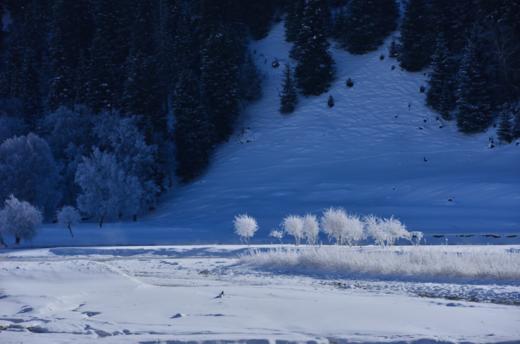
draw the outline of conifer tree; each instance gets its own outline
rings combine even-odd
[[[209,158],[212,148],[212,139],[209,134],[213,131],[206,110],[200,103],[200,82],[191,71],[185,70],[180,76],[176,89],[175,118],[176,117],[174,138],[176,146],[177,174],[184,182],[189,181],[200,175],[208,164]]]
[[[305,0],[295,0],[289,2],[287,6],[287,13],[284,25],[285,27],[285,37],[287,42],[293,42],[297,40],[299,32],[301,27],[305,6]]]
[[[239,98],[240,94],[238,88],[240,61],[240,55],[242,43],[240,39],[235,36],[233,32],[220,25],[206,39],[201,50],[201,98],[215,130],[213,137],[216,143],[222,142],[228,139],[233,131],[235,122],[239,113]]]
[[[401,67],[409,71],[418,71],[426,67],[430,62],[431,56],[433,52],[435,43],[432,34],[432,27],[430,9],[425,0],[410,0],[406,8],[401,28],[401,44],[400,61]]]
[[[55,0],[52,10],[52,18],[50,26],[49,55],[50,69],[49,92],[47,102],[48,108],[52,111],[56,109],[61,105],[65,105],[72,106],[75,100],[76,91],[76,83],[80,69],[80,62],[86,51],[90,45],[92,24],[89,17],[88,1],[84,0],[69,1],[65,0]]]
[[[513,139],[512,127],[511,122],[511,116],[506,112],[505,111],[500,118],[499,129],[498,127],[497,133],[499,140],[504,143],[511,143]]]
[[[348,5],[348,9],[345,17],[341,22],[338,34],[338,38],[342,45],[350,52],[356,54],[362,54],[375,49],[381,44],[386,36],[396,28],[398,15],[398,8],[395,0],[351,0]]]
[[[95,30],[90,51],[90,58],[88,66],[88,105],[96,112],[112,109],[114,106],[113,102],[116,98],[117,80],[117,67],[115,63],[114,50],[118,48],[116,45],[117,27],[117,15],[116,4],[111,1],[96,0],[94,3],[94,14]]]
[[[310,0],[307,4],[303,21],[296,45],[296,53],[298,62],[295,73],[298,86],[304,95],[318,95],[328,90],[330,84],[334,77],[334,62],[328,51],[329,45],[324,31],[326,16],[323,12],[329,11],[322,0]]]
[[[441,34],[438,39],[436,49],[432,59],[432,71],[429,82],[429,88],[427,94],[427,104],[440,113],[444,119],[450,119],[450,112],[455,108],[455,83],[454,76],[456,69],[452,58],[447,49],[443,35]]]
[[[284,114],[288,114],[294,112],[296,106],[298,101],[298,98],[295,85],[292,74],[292,71],[290,65],[286,64],[284,73],[283,86],[282,91],[280,95],[280,112]]]
[[[240,98],[249,101],[254,101],[259,99],[262,95],[262,83],[261,76],[250,53],[248,52],[239,72],[239,86]]]
[[[488,81],[485,72],[486,64],[481,49],[478,45],[478,35],[475,31],[469,38],[465,49],[458,76],[457,95],[457,124],[460,131],[466,133],[482,132],[491,124],[492,118],[492,104],[490,92],[488,88]]]
[[[513,123],[511,133],[512,131],[512,138],[515,139],[519,139],[520,137],[520,110],[516,109],[516,113],[514,113],[513,118]]]

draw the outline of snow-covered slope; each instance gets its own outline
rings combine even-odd
[[[284,41],[283,25],[278,23],[267,38],[252,45],[258,65],[265,74],[265,93],[262,100],[248,108],[245,118],[230,143],[219,149],[207,174],[196,183],[176,190],[171,198],[148,220],[150,224],[163,224],[215,231],[224,237],[229,237],[231,219],[236,213],[246,212],[258,218],[263,236],[278,223],[284,214],[293,213],[318,212],[328,206],[342,206],[359,214],[396,215],[414,229],[429,231],[517,231],[520,227],[520,146],[511,145],[488,149],[488,140],[495,132],[472,136],[459,134],[454,123],[444,123],[424,105],[424,95],[419,92],[420,85],[426,85],[424,74],[401,71],[396,60],[387,57],[381,61],[379,56],[387,53],[386,45],[376,52],[355,57],[340,49],[333,49],[337,70],[337,78],[329,93],[319,97],[301,98],[297,111],[288,117],[278,113],[280,86],[284,63],[291,62],[288,58],[289,45]],[[332,109],[327,108],[326,100],[330,93],[337,102]],[[356,84],[350,89],[344,85],[349,76]],[[272,68],[271,63],[276,58],[282,63],[279,69]]]
[[[290,46],[284,39],[283,24],[278,23],[268,37],[252,44],[251,48],[259,67],[265,75],[263,99],[248,107],[232,139],[218,149],[206,174],[193,184],[175,189],[156,211],[137,223],[111,224],[100,230],[93,225],[81,226],[75,239],[69,239],[66,229],[49,227],[34,240],[37,245],[74,244],[146,244],[189,242],[211,242],[236,240],[231,227],[233,216],[244,211],[258,219],[260,228],[257,236],[266,238],[270,230],[278,225],[284,215],[291,213],[321,212],[327,206],[341,206],[360,215],[371,214],[400,217],[411,229],[434,233],[487,232],[518,233],[520,229],[520,146],[513,144],[488,148],[489,136],[495,136],[494,131],[469,137],[458,133],[455,123],[438,121],[438,116],[424,105],[425,94],[419,92],[421,84],[426,86],[426,76],[421,73],[410,73],[400,70],[397,60],[386,57],[380,61],[380,54],[387,55],[387,43],[376,52],[354,57],[341,49],[332,48],[337,70],[337,78],[329,92],[318,97],[302,98],[295,113],[285,117],[278,112],[283,65],[291,62],[288,57]],[[330,110],[326,105],[329,94],[335,98],[336,105]],[[349,76],[355,82],[354,87],[348,89],[344,83]],[[273,69],[272,62],[277,59],[281,66]]]

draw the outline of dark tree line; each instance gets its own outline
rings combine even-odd
[[[247,2],[236,0],[142,0],[131,2],[119,0],[5,0],[0,3],[0,15],[4,20],[0,29],[0,120],[2,141],[11,137],[33,133],[48,143],[56,164],[59,195],[56,206],[83,204],[85,212],[103,219],[111,212],[121,216],[135,214],[152,207],[160,194],[171,186],[172,178],[170,171],[175,171],[181,181],[187,182],[199,176],[207,168],[214,148],[232,135],[236,121],[246,103],[261,97],[261,78],[247,48],[247,40],[263,38],[269,30],[276,12],[282,7],[274,0]],[[109,200],[98,199],[98,203],[106,206],[102,211],[92,206],[92,191],[91,183],[101,183],[111,178],[113,185],[125,185],[133,190],[133,196],[119,194],[120,199],[129,201],[118,211]],[[5,160],[19,148],[11,142]],[[3,193],[8,193],[13,183],[7,183]],[[136,152],[130,143],[138,146],[142,150]],[[23,136],[22,143],[33,137]],[[98,176],[91,174],[96,170],[100,171]]]
[[[501,132],[511,131],[510,136],[501,134],[505,142],[510,142],[514,138],[513,127],[520,125],[520,116],[515,105],[520,99],[520,1],[516,0],[462,0],[458,1],[440,0],[410,0],[405,10],[401,28],[401,36],[398,56],[402,68],[411,71],[418,71],[431,66],[427,103],[446,119],[455,119],[460,131],[466,133],[482,132],[497,120],[501,123]],[[504,112],[510,115],[499,115]]]

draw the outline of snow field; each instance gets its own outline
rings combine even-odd
[[[269,250],[270,246],[217,246],[106,247],[64,248],[8,251],[0,254],[0,343],[90,343],[99,341],[105,343],[215,343],[219,341],[262,344],[281,343],[276,341],[330,343],[391,343],[400,342],[428,344],[442,342],[490,343],[519,340],[520,336],[520,286],[487,284],[426,283],[409,281],[372,281],[360,279],[334,279],[305,276],[275,274],[252,269],[240,262],[239,257],[251,248]],[[449,246],[445,252],[456,252],[467,248]],[[486,252],[501,251],[506,247],[485,247]],[[223,290],[225,296],[217,298]]]

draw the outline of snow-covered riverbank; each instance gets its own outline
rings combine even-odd
[[[443,283],[391,280],[332,278],[254,270],[240,262],[240,256],[248,253],[249,248],[242,246],[159,246],[155,247],[94,247],[4,251],[0,253],[0,343],[90,343],[98,337],[105,343],[150,343],[174,341],[194,341],[219,340],[273,342],[277,340],[329,342],[333,341],[374,342],[414,341],[420,339],[455,342],[500,342],[520,339],[520,281],[509,283]],[[489,246],[482,251],[500,251],[519,247]],[[256,246],[262,251],[270,248]]]

